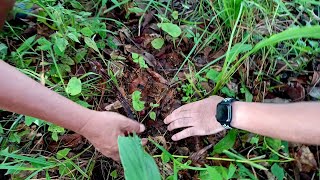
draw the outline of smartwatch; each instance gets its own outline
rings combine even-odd
[[[239,100],[237,100],[233,98],[225,98],[219,103],[218,104],[216,108],[216,120],[226,129],[232,129],[231,123],[232,121],[232,103]]]

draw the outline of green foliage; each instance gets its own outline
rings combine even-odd
[[[149,179],[157,180],[161,180],[161,177],[157,166],[153,158],[143,150],[141,143],[141,140],[135,135],[132,137],[121,137],[121,136],[118,138],[119,150],[122,166],[123,164],[124,172],[126,180],[151,180]]]
[[[67,93],[73,96],[80,94],[82,91],[82,85],[81,80],[75,77],[73,77],[69,80],[66,90]]]
[[[84,40],[86,45],[88,46],[97,52],[99,52],[96,42],[92,39],[88,37],[85,37]]]
[[[166,32],[171,36],[174,38],[176,38],[180,36],[182,32],[180,28],[180,27],[175,24],[171,23],[159,23],[158,25],[162,30]]]
[[[243,0],[219,0],[219,4],[221,9],[223,12],[221,15],[222,17],[226,22],[229,26],[233,27],[238,16],[240,12],[240,7]]]
[[[110,174],[112,178],[113,179],[119,178],[118,177],[118,175],[117,170],[113,170]]]
[[[157,50],[162,48],[164,44],[164,39],[162,38],[155,38],[151,43],[153,47],[153,48],[157,49]]]
[[[63,134],[65,133],[65,129],[59,126],[52,124],[50,125],[49,126],[48,131],[51,132],[52,132],[52,136],[51,136],[54,141],[58,141],[58,134]]]
[[[156,113],[153,111],[151,111],[149,115],[152,120],[156,120]]]
[[[230,130],[228,134],[214,146],[214,152],[217,153],[221,153],[225,150],[227,150],[233,147],[236,140],[236,137],[238,133],[237,130],[233,129],[231,130]]]
[[[219,74],[221,74],[217,71],[213,69],[209,69],[209,70],[206,75],[207,78],[215,82],[217,82],[219,79]]]
[[[140,55],[136,53],[132,53],[132,57],[133,61],[134,62],[138,64],[140,64],[138,65],[142,68],[148,68],[148,67],[143,57],[143,56]]]
[[[25,123],[28,127],[29,126],[33,123],[37,125],[38,126],[40,126],[45,122],[41,120],[40,119],[28,116],[25,116]]]
[[[273,175],[276,175],[274,176],[278,179],[276,180],[283,180],[285,176],[284,173],[284,169],[281,167],[276,163],[274,163],[271,168],[271,171]]]
[[[177,20],[178,18],[178,14],[179,16],[178,11],[173,11],[171,15],[174,20]]]
[[[144,110],[145,106],[145,102],[140,100],[141,98],[141,92],[139,91],[134,91],[132,95],[132,102],[134,110],[139,111],[140,111]]]

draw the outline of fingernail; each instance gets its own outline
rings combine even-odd
[[[140,124],[140,133],[144,131],[146,130],[144,129],[146,129],[144,125]]]

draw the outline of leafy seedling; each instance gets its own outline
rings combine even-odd
[[[82,85],[81,80],[75,77],[72,77],[68,83],[66,90],[67,93],[73,96],[80,94],[82,90]]]
[[[177,20],[178,18],[178,11],[173,11],[171,15],[174,20]]]
[[[149,115],[152,120],[156,120],[156,113],[153,111],[151,111]]]
[[[140,64],[138,65],[142,68],[148,68],[148,67],[143,57],[143,56],[140,55],[136,53],[132,53],[132,57],[133,61],[134,62],[138,64]]]
[[[174,38],[176,38],[180,36],[182,32],[180,27],[178,25],[171,23],[158,23],[158,27],[159,27],[164,31]]]
[[[140,100],[141,98],[141,92],[139,91],[134,91],[132,95],[132,102],[134,110],[139,111],[137,112],[144,110],[145,106],[145,102]]]
[[[153,47],[154,48],[158,50],[162,48],[164,44],[164,39],[162,38],[155,38],[151,43]]]

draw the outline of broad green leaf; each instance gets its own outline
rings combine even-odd
[[[78,63],[82,62],[80,61],[84,59],[87,54],[87,50],[83,48],[81,50],[80,48],[77,52],[76,56],[75,57],[75,61]]]
[[[277,180],[283,180],[284,178],[284,169],[281,167],[276,163],[272,165],[271,170],[272,174],[276,176]]]
[[[73,60],[73,59],[66,55],[65,56],[61,58],[61,62],[64,64],[69,65],[74,65],[75,64]]]
[[[151,111],[149,115],[152,120],[155,120],[156,118],[156,114],[153,110],[152,113]]]
[[[228,134],[214,146],[214,152],[217,153],[222,153],[222,151],[227,150],[233,147],[235,143],[237,134],[238,134],[236,130],[235,129],[231,129],[233,130],[230,130]]]
[[[117,170],[113,170],[110,174],[112,178],[113,179],[119,178],[118,177],[118,175]]]
[[[210,178],[216,180],[223,180],[222,176],[221,175],[217,170],[215,167],[207,166],[206,167]]]
[[[159,23],[158,25],[162,30],[166,32],[171,36],[174,38],[176,38],[180,36],[182,32],[179,26],[175,24],[171,23]]]
[[[258,145],[259,141],[259,137],[255,136],[250,139],[250,143],[254,145]]]
[[[150,155],[145,152],[141,144],[141,140],[137,137],[137,135],[132,136],[134,137],[125,137],[119,136],[118,141],[120,156],[121,162],[123,166],[124,170],[125,178],[127,180],[161,180],[161,176],[159,172],[159,170],[154,160]]]
[[[80,43],[80,42],[77,35],[79,34],[75,32],[71,32],[73,33],[68,33],[67,36],[72,40],[78,43]]]
[[[139,58],[139,54],[135,53],[132,53],[132,58],[134,59],[138,59]]]
[[[269,147],[270,146],[273,150],[277,151],[281,149],[281,141],[280,139],[276,139],[267,137],[266,136],[265,141]]]
[[[178,11],[173,11],[171,15],[175,21],[176,20],[178,19]]]
[[[45,51],[47,51],[51,49],[52,43],[45,38],[43,37],[42,37],[38,39],[37,42],[40,46],[37,47],[37,49]]]
[[[16,51],[19,53],[20,53],[29,49],[30,49],[34,41],[35,41],[36,35],[33,36],[29,38],[25,41],[24,42]]]
[[[80,94],[82,90],[82,85],[81,80],[75,77],[73,77],[69,80],[66,90],[67,93],[73,96]]]
[[[215,82],[217,82],[218,81],[220,72],[217,71],[213,69],[209,69],[209,70],[206,75],[206,77]]]
[[[132,102],[134,110],[139,111],[140,111],[144,110],[145,106],[145,102],[140,100],[141,98],[141,92],[139,91],[134,91],[132,95]]]
[[[99,52],[97,45],[93,39],[86,37],[85,36],[84,40],[86,44],[87,45],[91,48],[95,50],[97,52]]]
[[[44,121],[37,118],[36,118],[29,116],[25,116],[25,123],[28,127],[29,126],[33,123],[37,125],[37,126],[41,126],[44,122]]]
[[[243,164],[239,163],[237,165],[239,168],[237,172],[238,172],[239,175],[242,179],[246,179],[244,178],[249,177],[251,179],[256,180],[256,178],[252,173],[251,171],[246,168]]]
[[[225,94],[226,95],[228,96],[226,97],[235,97],[236,96],[234,91],[230,90],[228,87],[224,87],[221,89],[221,93]]]
[[[81,5],[82,4],[77,1],[78,0],[73,0],[71,1],[70,2],[70,3],[73,8],[81,10],[85,8]]]
[[[240,88],[241,93],[244,93],[245,94],[245,98],[246,102],[252,102],[253,100],[253,96],[250,92],[246,87],[241,87],[243,88]]]
[[[229,167],[228,172],[227,179],[232,179],[236,171],[236,167],[232,164],[230,164]]]
[[[238,43],[234,45],[231,49],[229,53],[229,58],[227,59],[230,59],[230,63],[234,61],[237,56],[241,53],[247,52],[251,50],[253,48],[252,45],[246,44]]]
[[[163,38],[155,38],[151,43],[153,47],[154,48],[158,50],[159,49],[161,49],[164,44],[164,42]]]
[[[167,155],[167,154],[163,152],[161,155],[161,159],[163,163],[168,163],[170,160],[170,156]]]
[[[62,176],[69,175],[67,176],[72,177],[71,172],[74,168],[74,165],[73,167],[72,162],[67,161],[66,160],[64,164],[63,162],[63,164],[59,166],[59,172],[60,176]]]
[[[81,29],[81,33],[85,36],[87,37],[91,37],[94,33],[89,27],[84,27],[86,28]]]
[[[280,33],[274,35],[269,38],[263,40],[256,45],[252,50],[254,52],[255,52],[264,47],[272,45],[286,40],[304,38],[311,38],[320,39],[320,26],[307,26],[303,27],[298,27],[290,28]]]
[[[58,151],[56,155],[56,157],[59,161],[60,160],[63,158],[67,157],[67,156],[71,149],[69,148],[65,148],[63,149]]]
[[[55,41],[54,47],[55,46],[60,52],[64,53],[64,52],[66,49],[68,44],[69,44],[67,40],[64,38],[57,38]]]
[[[13,133],[11,133],[9,137],[9,142],[17,143],[20,144],[21,140],[21,138],[17,132]]]
[[[58,141],[58,133],[63,134],[65,131],[66,130],[62,127],[52,124],[50,125],[49,126],[48,131],[53,133],[52,134],[51,136],[54,141]]]

